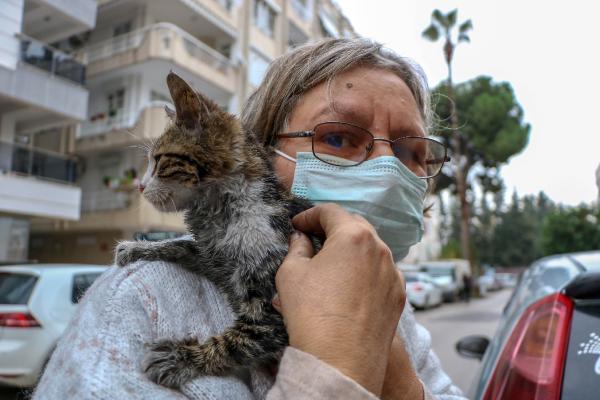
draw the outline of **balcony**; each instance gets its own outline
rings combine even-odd
[[[296,36],[301,35],[304,39],[300,42],[302,43],[306,42],[311,35],[312,27],[313,13],[312,6],[308,0],[300,1],[302,0],[291,0],[291,10],[287,11],[287,15],[289,19],[289,23],[299,32]],[[295,38],[291,38],[294,43],[299,42]]]
[[[72,158],[59,154],[30,148],[12,143],[0,142],[0,212],[14,213],[18,214],[75,220],[79,219],[81,189],[70,184],[76,180],[76,161]]]
[[[98,190],[83,191],[81,208],[83,213],[120,210],[127,209],[132,203],[132,193],[119,192],[115,192],[108,189],[102,189]]]
[[[32,65],[53,75],[63,78],[80,85],[85,85],[85,65],[78,61],[72,56],[62,52],[34,39],[27,37],[23,35],[19,35],[20,49],[20,61]]]
[[[76,179],[76,172],[77,164],[74,158],[55,153],[7,142],[0,142],[0,173],[12,173],[22,175],[31,176],[64,183],[74,183]]]
[[[88,62],[88,75],[92,77],[105,72],[151,60],[164,60],[184,68],[211,84],[229,93],[233,93],[235,89],[235,74],[230,60],[226,57],[198,39],[175,25],[168,23],[160,23],[90,46],[84,51]]]
[[[55,49],[41,42],[22,35],[9,37],[9,41],[14,51],[14,67],[0,68],[0,102],[10,109],[22,108],[26,107],[36,111],[36,119],[49,119],[65,118],[71,120],[81,120],[85,118],[87,113],[88,91],[84,86],[86,73],[86,68],[84,64],[72,56]]]
[[[291,0],[291,6],[295,14],[303,20],[305,21],[309,21],[313,18],[311,18],[310,9],[308,5],[306,0],[303,1],[299,0]]]
[[[81,125],[81,130],[76,145],[76,153],[86,152],[112,148],[122,148],[126,146],[136,145],[159,136],[164,132],[168,122],[168,118],[164,110],[165,103],[157,101],[149,104],[140,111],[135,113],[128,113],[117,117],[85,122]]]

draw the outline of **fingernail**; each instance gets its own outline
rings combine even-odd
[[[281,303],[278,294],[275,294],[275,295],[272,300],[272,303],[274,307],[281,307]]]
[[[296,230],[294,230],[290,238],[291,241],[294,241],[300,238],[301,236],[301,232]]]

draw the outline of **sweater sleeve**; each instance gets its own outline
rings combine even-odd
[[[284,399],[303,400],[335,399],[356,400],[374,400],[378,398],[359,384],[344,375],[336,369],[321,361],[309,354],[287,346],[280,364],[276,381],[267,396],[267,400],[280,400]]]
[[[399,327],[399,332],[403,338],[408,353],[418,376],[424,385],[425,397],[426,400],[467,400],[460,389],[454,385],[449,377],[444,371],[438,358],[431,346],[431,335],[425,328],[416,322],[412,308],[409,304],[407,304],[402,315]]]
[[[253,398],[246,384],[236,376],[226,377],[200,377],[186,384],[179,393],[155,384],[146,378],[140,367],[142,359],[147,351],[145,343],[156,339],[156,319],[161,318],[154,289],[148,286],[144,276],[152,272],[153,265],[147,264],[150,271],[142,271],[135,266],[109,270],[90,288],[80,304],[74,317],[57,346],[32,397],[37,400],[72,399],[177,399],[212,400],[221,398],[248,399]],[[174,311],[172,318],[180,318]]]

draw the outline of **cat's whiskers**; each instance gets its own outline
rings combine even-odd
[[[129,146],[132,147],[137,147],[144,150],[145,153],[148,153],[153,147],[155,143],[156,139],[157,138],[145,138],[138,135],[134,133],[132,129],[125,129],[125,132],[132,137],[139,141],[140,143]]]

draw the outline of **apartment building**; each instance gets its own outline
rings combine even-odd
[[[117,240],[137,238],[165,238],[183,233],[185,229],[181,215],[159,213],[139,195],[136,189],[137,178],[145,171],[144,152],[140,148],[145,142],[160,135],[167,122],[163,106],[171,101],[164,81],[169,70],[175,70],[196,88],[233,113],[238,113],[250,93],[259,85],[271,60],[298,45],[324,37],[355,36],[352,26],[335,4],[327,0],[98,0],[96,27],[85,35],[79,35],[76,45],[63,41],[59,47],[77,51],[79,59],[86,61],[86,85],[89,91],[89,100],[75,139],[70,142],[78,163],[76,183],[81,190],[81,218],[54,222],[38,220],[32,225],[30,258],[48,262],[82,262],[107,263],[112,260],[112,250]]]
[[[0,5],[0,263],[28,260],[30,225],[38,220],[51,226],[65,220],[76,221],[80,216],[81,190],[77,183],[79,168],[78,160],[71,156],[75,146],[75,136],[78,124],[87,119],[88,90],[85,86],[86,66],[82,60],[60,51],[51,44],[95,28],[97,4],[95,0],[80,0],[73,2],[62,0],[1,0]]]

